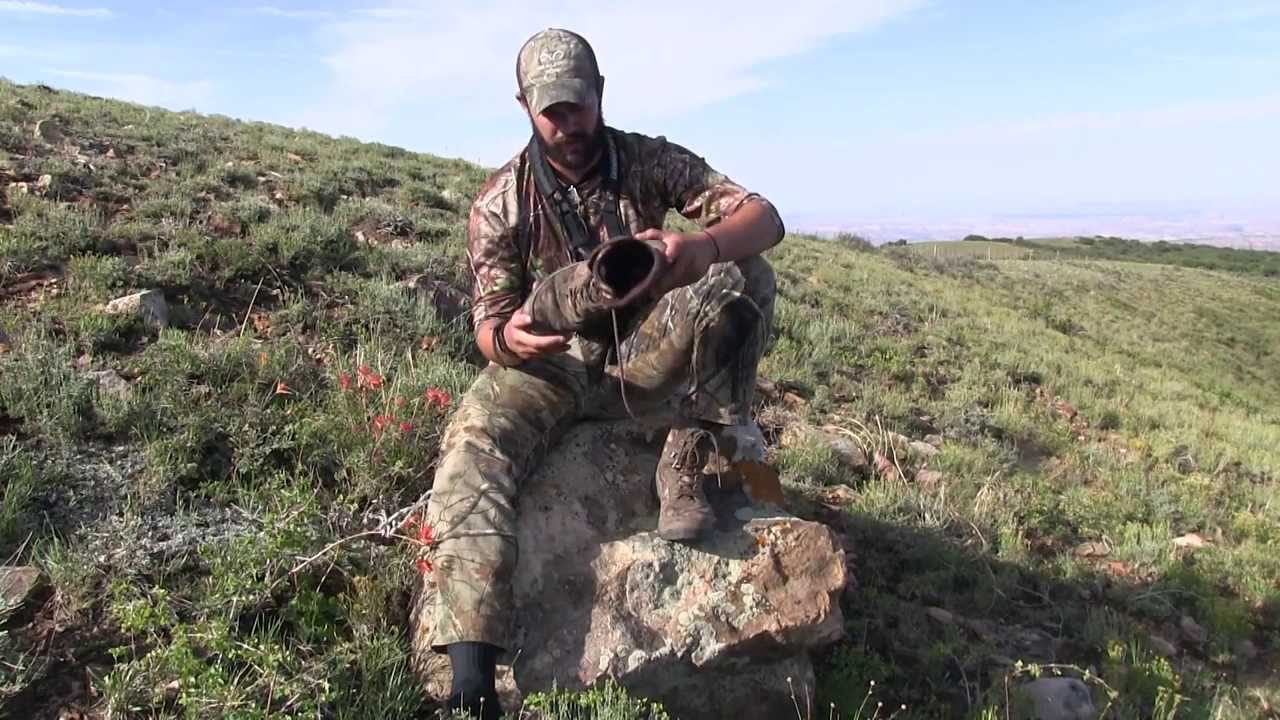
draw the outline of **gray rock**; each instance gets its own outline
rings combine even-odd
[[[1198,645],[1206,642],[1208,638],[1208,632],[1190,617],[1183,615],[1180,620],[1179,626],[1185,639]]]
[[[951,612],[939,607],[930,607],[926,609],[926,614],[936,621],[944,625],[951,625],[955,623],[954,615]]]
[[[133,391],[131,385],[114,370],[107,369],[103,370],[91,371],[87,374],[96,380],[99,387],[99,391],[103,394],[115,397],[122,400],[128,399]]]
[[[1060,677],[1050,677],[1039,679],[1021,686],[1016,691],[1021,702],[1016,717],[1026,720],[1095,720],[1098,716],[1088,686],[1076,678]]]
[[[420,300],[430,303],[435,310],[438,318],[444,322],[452,322],[465,314],[469,306],[469,299],[466,293],[443,281],[426,274],[412,276],[396,284],[400,287],[413,292]]]
[[[1259,651],[1253,642],[1247,639],[1243,639],[1234,645],[1234,652],[1238,660],[1246,661],[1252,661],[1258,657]]]
[[[843,436],[831,434],[823,435],[837,458],[846,469],[860,472],[867,470],[868,466],[867,454],[856,442],[849,438]]]
[[[939,448],[927,442],[917,441],[913,441],[908,444],[912,454],[917,457],[927,460],[936,456],[941,452]]]
[[[870,466],[870,459],[867,452],[859,442],[850,436],[834,430],[803,425],[789,428],[783,435],[781,444],[785,447],[810,444],[829,447],[835,455],[838,462],[846,469],[856,473],[868,473]]]
[[[915,475],[915,482],[921,486],[927,488],[934,488],[941,484],[944,478],[941,472],[934,470],[920,470]]]
[[[168,305],[162,292],[158,290],[146,290],[113,300],[104,307],[104,312],[111,314],[130,314],[139,316],[147,325],[155,329],[160,329],[168,326],[169,316],[169,310]]]
[[[0,566],[0,621],[4,621],[34,601],[43,585],[43,579],[38,569],[30,566]]]
[[[1167,658],[1172,658],[1176,656],[1179,651],[1176,645],[1163,637],[1153,634],[1147,639],[1153,651]]]
[[[740,491],[710,488],[718,516],[718,528],[707,538],[693,545],[665,542],[655,535],[657,502],[651,486],[660,443],[648,441],[640,423],[583,423],[570,430],[526,484],[518,505],[520,557],[514,584],[514,664],[500,667],[499,684],[505,706],[516,708],[527,693],[557,687],[579,690],[610,676],[638,695],[659,701],[680,718],[783,717],[793,712],[793,687],[801,705],[812,698],[814,675],[808,652],[836,641],[844,634],[839,600],[847,575],[844,554],[830,528],[769,508],[749,506]],[[417,589],[410,624],[415,649],[413,660],[430,696],[443,697],[450,681],[447,659],[427,649],[435,588],[427,578]]]

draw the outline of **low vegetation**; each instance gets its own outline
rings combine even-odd
[[[465,163],[277,127],[154,109],[0,81],[0,556],[43,569],[53,593],[35,614],[0,629],[0,702],[12,717],[38,716],[66,705],[92,717],[387,718],[429,711],[408,668],[404,617],[415,568],[412,547],[371,536],[331,545],[369,529],[428,489],[439,436],[453,404],[479,369],[465,314],[464,215],[486,171]],[[1252,718],[1276,714],[1280,685],[1274,673],[1280,629],[1280,356],[1280,284],[1261,273],[1210,271],[1146,259],[1140,263],[1045,253],[1020,263],[882,250],[795,236],[770,253],[781,287],[775,335],[761,371],[779,390],[759,398],[759,415],[797,511],[819,514],[848,539],[855,582],[843,596],[847,637],[821,659],[816,717],[1003,718],[1008,686],[1040,672],[1084,677],[1109,717]],[[870,430],[941,439],[928,477],[871,473],[844,465],[824,437]],[[529,718],[661,718],[663,710],[611,687],[531,698]],[[168,305],[167,319],[104,312],[112,298],[157,289]]]

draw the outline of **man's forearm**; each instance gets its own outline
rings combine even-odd
[[[475,331],[475,341],[482,355],[488,360],[497,364],[507,366],[518,363],[519,359],[512,354],[504,353],[502,348],[498,347],[498,335],[507,320],[500,318],[491,318],[482,322]]]
[[[769,203],[752,199],[722,221],[704,232],[712,235],[719,249],[721,262],[735,261],[760,254],[778,244],[782,239],[784,231],[779,218]]]

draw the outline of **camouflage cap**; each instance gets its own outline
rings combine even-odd
[[[520,92],[525,98],[532,113],[538,114],[557,102],[570,102],[581,105],[590,105],[597,99],[601,78],[594,52],[585,39],[578,34],[565,30],[552,28],[540,32],[529,38],[521,48],[517,60],[517,79]]]

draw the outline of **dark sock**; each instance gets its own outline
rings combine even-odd
[[[485,643],[470,642],[448,644],[447,651],[451,663],[453,678],[448,705],[450,709],[463,709],[484,720],[499,717],[500,712],[496,692],[496,662],[499,648]]]

